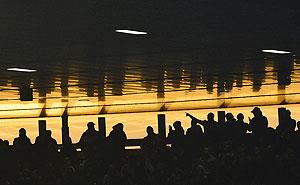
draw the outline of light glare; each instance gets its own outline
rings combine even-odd
[[[288,54],[292,53],[288,51],[283,51],[271,49],[266,49],[268,50],[262,50],[262,52],[266,53],[279,54]]]
[[[116,32],[121,33],[131,34],[138,35],[146,35],[147,33],[148,32],[144,32],[132,30],[115,30]]]
[[[18,68],[9,68],[6,70],[11,71],[25,72],[35,72],[38,70],[32,69]]]

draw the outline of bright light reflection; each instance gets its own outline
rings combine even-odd
[[[131,34],[138,35],[145,35],[148,33],[146,32],[131,30],[115,30],[116,32],[121,33]]]
[[[32,69],[18,68],[7,68],[8,71],[12,71],[23,72],[35,72],[38,70]]]
[[[286,51],[276,50],[272,49],[268,49],[266,50],[262,50],[262,52],[266,53],[279,54],[289,54],[292,52]]]

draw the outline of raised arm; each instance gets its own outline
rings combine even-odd
[[[189,117],[194,121],[202,125],[205,123],[204,121],[197,118],[188,113],[186,113],[186,116]]]

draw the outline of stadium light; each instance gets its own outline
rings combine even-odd
[[[116,32],[121,33],[129,34],[138,35],[145,35],[149,33],[140,31],[132,30],[115,30]]]

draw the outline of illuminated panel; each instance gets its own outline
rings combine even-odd
[[[65,110],[65,108],[67,105],[67,103],[65,102],[47,102],[46,107],[47,108],[46,111],[46,115],[51,117],[56,116],[61,116]]]
[[[269,86],[265,85],[267,86],[262,86],[262,87],[259,92],[252,92],[252,86],[244,87],[240,90],[234,89],[230,92],[225,94],[225,98],[228,98],[225,100],[229,107],[245,106],[260,105],[267,105],[278,104],[280,103],[277,95],[278,93],[277,88],[278,87],[273,85]]]
[[[13,118],[32,117],[38,117],[40,114],[42,110],[43,104],[27,102],[14,101],[14,103],[12,102],[6,104],[0,104],[0,118]],[[17,102],[19,103],[16,103]]]
[[[84,101],[80,101],[77,99],[70,100],[70,101],[68,104],[68,114],[71,115],[77,115],[94,114],[98,115],[103,106],[97,101],[93,100],[96,98],[90,98],[88,99],[84,99]]]
[[[169,111],[178,110],[201,109],[204,108],[214,108],[220,106],[222,102],[221,101],[217,99],[217,93],[215,92],[216,93],[207,94],[205,90],[197,90],[199,91],[185,92],[179,92],[181,91],[175,92],[171,92],[165,93],[165,104],[166,110],[171,110]]]

